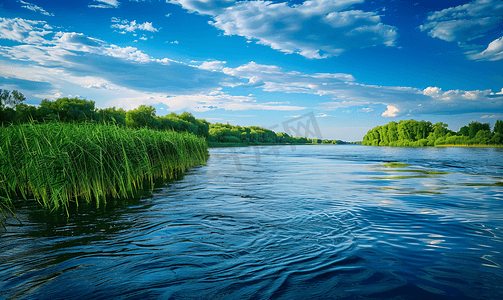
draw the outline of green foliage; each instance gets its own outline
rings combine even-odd
[[[2,100],[0,108],[0,123],[7,124],[23,124],[33,122],[43,123],[54,121],[66,123],[93,123],[112,124],[120,126],[124,126],[135,129],[146,128],[163,131],[168,130],[173,130],[177,132],[188,132],[204,138],[210,143],[251,144],[311,144],[315,143],[326,144],[342,144],[346,142],[338,140],[314,140],[303,137],[294,137],[284,133],[276,133],[271,130],[256,126],[243,127],[217,123],[211,124],[203,119],[196,119],[191,113],[185,112],[180,114],[172,113],[165,116],[156,116],[156,111],[153,106],[141,105],[137,108],[126,111],[121,108],[106,108],[96,109],[94,101],[76,98],[60,98],[54,101],[44,99],[38,107],[23,104],[25,97],[16,91],[11,92],[0,90],[0,96]],[[5,103],[16,106],[3,108]],[[377,131],[375,136],[380,137]]]
[[[206,140],[189,133],[176,133],[172,131],[158,131],[143,129],[136,130],[114,125],[102,125],[89,123],[73,124],[53,122],[39,125],[35,124],[12,125],[0,129],[0,206],[8,207],[11,199],[18,197],[25,199],[34,199],[47,209],[56,209],[60,207],[67,207],[70,201],[96,201],[96,206],[110,198],[127,198],[132,196],[148,182],[152,188],[156,178],[173,179],[179,173],[188,168],[204,163],[208,156]]]
[[[4,90],[0,89],[0,110],[1,110],[6,106],[8,105],[14,107],[19,104],[26,100],[26,97],[20,92],[16,90],[14,90],[11,92],[7,90]]]
[[[488,123],[483,124],[479,122],[473,121],[469,125],[461,127],[457,133],[447,128],[447,124],[440,122],[433,125],[429,122],[424,121],[406,120],[408,121],[392,122],[385,125],[376,127],[370,130],[364,137],[362,143],[363,145],[382,146],[411,147],[439,146],[444,145],[499,145],[503,143],[503,121],[497,120],[492,134]]]
[[[54,101],[52,101],[45,99],[40,103],[40,107],[45,110],[47,115],[47,119],[52,119],[59,120],[63,122],[80,122],[88,120],[98,120],[98,115],[95,111],[95,102],[84,99],[75,98],[71,98],[63,97],[65,98],[60,98]]]
[[[498,119],[495,123],[493,130],[494,134],[495,133],[503,134],[503,121],[499,120]]]
[[[128,127],[135,128],[152,127],[155,120],[155,110],[152,106],[140,105],[138,108],[127,111],[126,116],[126,123]]]
[[[108,124],[126,125],[126,112],[125,110],[121,108],[117,109],[114,107],[110,108],[100,109],[97,112],[99,116],[99,118],[103,123]]]
[[[469,136],[470,138],[474,138],[479,131],[484,130],[490,131],[490,127],[488,123],[482,123],[475,121],[473,121],[468,124],[469,129]]]
[[[0,124],[7,122],[15,118],[16,112],[12,107],[16,107],[26,100],[26,97],[20,92],[16,90],[11,91],[0,89]]]
[[[343,141],[331,140],[323,140],[311,139],[303,137],[293,137],[284,132],[276,133],[271,130],[256,126],[243,127],[226,124],[217,123],[215,124],[209,124],[209,136],[208,140],[211,145],[216,145],[216,143],[229,143],[238,145],[249,144],[310,144],[314,143],[325,144],[340,144],[344,143]]]

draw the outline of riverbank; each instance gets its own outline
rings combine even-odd
[[[313,145],[315,144],[307,143],[237,143],[217,142],[208,142],[209,148],[220,148],[235,147],[239,147],[260,146],[264,146],[283,145]]]
[[[486,147],[495,148],[503,148],[503,145],[481,145],[477,144],[473,145],[460,145],[449,144],[445,145],[437,145],[434,147],[465,147],[482,148],[488,148]]]
[[[146,129],[133,129],[111,125],[54,123],[34,124],[13,125],[0,129],[0,211],[11,208],[11,199],[34,199],[46,209],[53,210],[62,207],[67,209],[69,202],[95,202],[97,206],[106,203],[107,198],[126,198],[133,197],[140,190],[147,186],[151,189],[157,179],[174,179],[181,172],[189,168],[205,163],[209,155],[206,140],[191,133],[179,133],[171,131],[157,131]]]
[[[327,143],[320,144],[316,143],[317,144],[311,143],[237,143],[215,142],[208,142],[209,149],[210,148],[220,148],[235,147],[239,147],[260,146],[276,146],[280,145],[285,146],[306,145],[343,145],[348,143],[339,144]]]

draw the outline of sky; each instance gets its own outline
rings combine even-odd
[[[0,89],[20,90],[27,96],[26,104],[37,105],[44,99],[54,100],[63,97],[77,97],[95,101],[97,108],[111,107],[133,109],[143,104],[153,106],[159,116],[187,111],[210,122],[246,126],[254,125],[281,131],[281,125],[299,116],[314,115],[323,138],[359,142],[370,128],[396,121],[413,119],[447,123],[453,131],[473,121],[494,124],[497,119],[503,119],[503,1],[490,0],[458,1],[330,0],[288,1],[184,0],[76,0],[72,1],[2,0],[0,4]]]

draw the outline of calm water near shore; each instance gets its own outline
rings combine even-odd
[[[153,195],[100,209],[83,207],[68,219],[62,214],[49,214],[35,206],[21,206],[16,212],[18,220],[9,216],[0,234],[0,299],[385,299],[503,299],[503,148],[397,148],[344,145],[320,146],[271,146],[211,149],[207,165],[188,170],[182,180],[155,189]],[[389,162],[408,163],[407,167],[395,168],[382,167]]]

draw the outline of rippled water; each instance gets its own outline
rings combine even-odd
[[[188,171],[183,179],[156,189],[152,196],[134,200],[126,204],[109,205],[106,209],[81,208],[67,220],[65,216],[46,213],[32,205],[17,209],[18,220],[9,217],[0,233],[0,298],[15,299],[330,299],[503,299],[503,186],[494,183],[503,181],[503,149],[483,148],[401,148],[319,145],[212,149],[208,164]],[[411,165],[403,168],[382,168],[386,162],[402,162]]]

